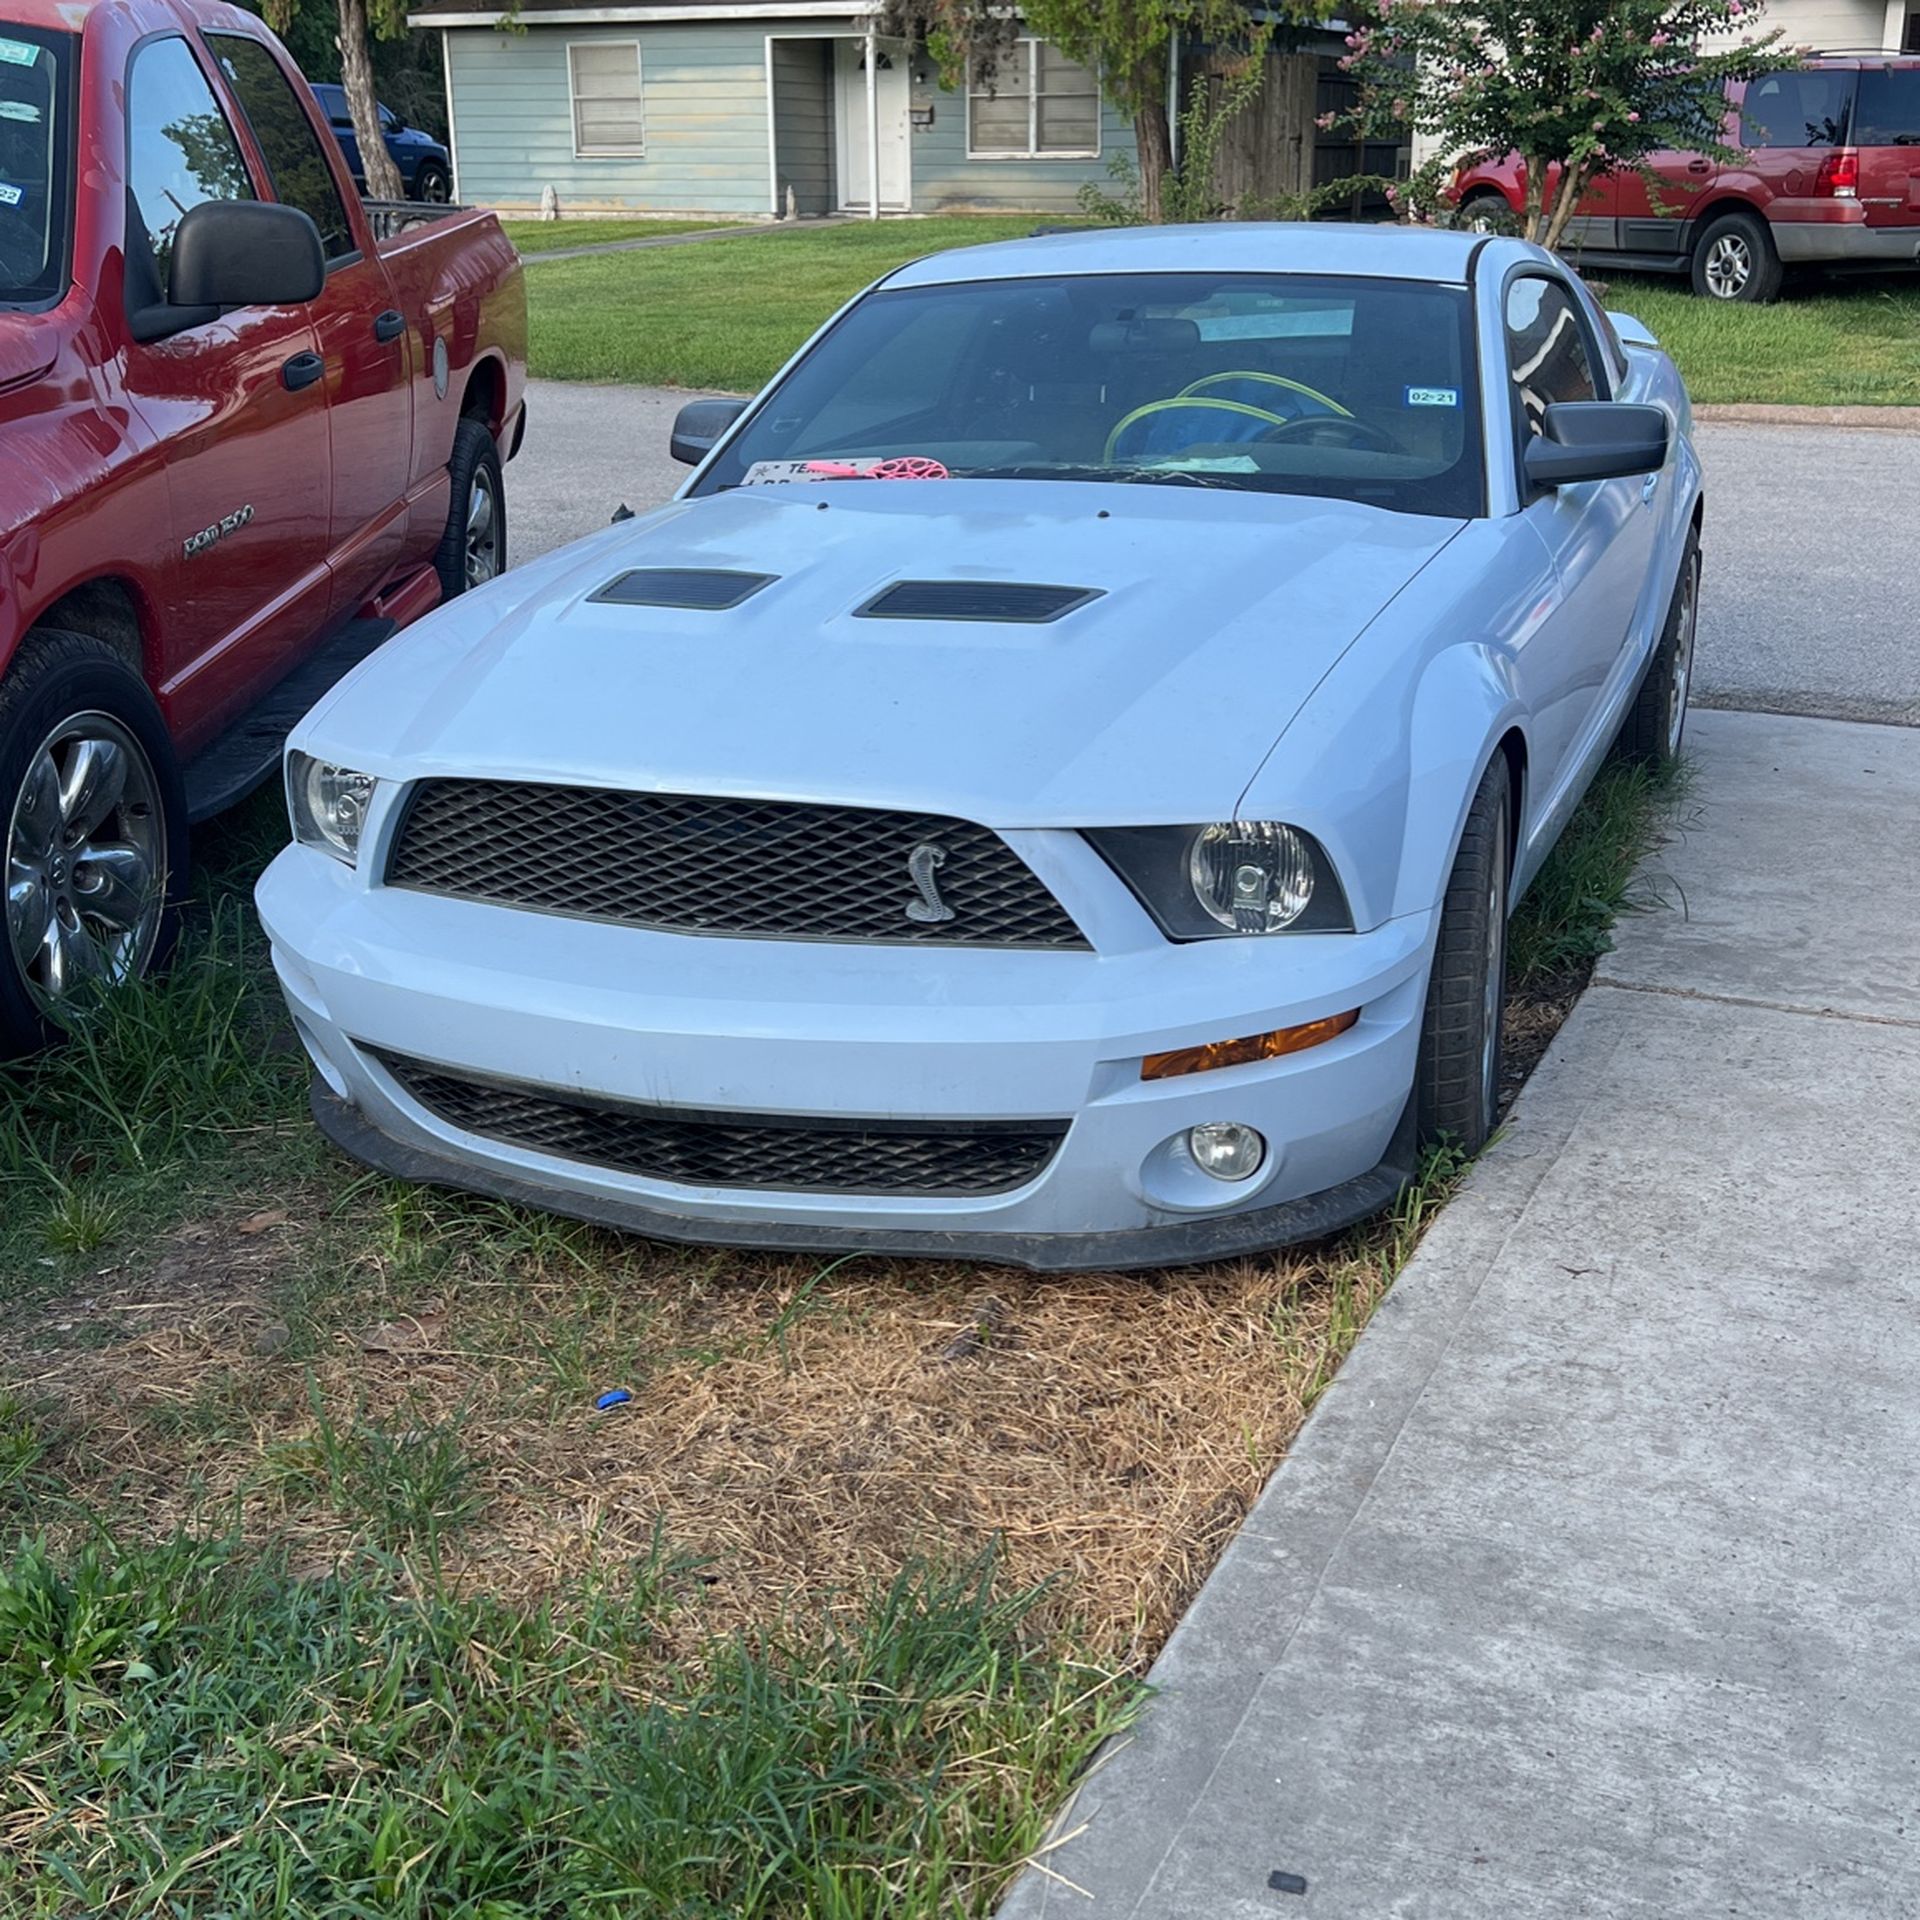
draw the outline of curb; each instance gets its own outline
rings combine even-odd
[[[1799,406],[1764,403],[1695,404],[1694,419],[1701,424],[1729,424],[1835,428],[1854,431],[1920,432],[1920,406]]]

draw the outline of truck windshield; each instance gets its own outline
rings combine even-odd
[[[930,476],[1141,483],[1342,498],[1411,513],[1469,516],[1484,510],[1477,391],[1467,290],[1420,281],[1244,273],[1178,273],[1011,278],[879,291],[852,307],[768,398],[695,489]]]
[[[0,308],[29,308],[56,303],[67,286],[72,162],[75,140],[71,119],[72,35],[0,22]]]

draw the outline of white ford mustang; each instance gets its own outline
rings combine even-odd
[[[1692,656],[1702,497],[1684,387],[1646,333],[1607,316],[1559,261],[1516,240],[1389,229],[1227,225],[1054,236],[939,255],[888,276],[833,319],[754,402],[689,405],[674,450],[700,465],[676,501],[525,567],[421,621],[347,678],[295,732],[286,769],[295,837],[258,888],[280,978],[316,1068],[315,1113],[333,1139],[371,1164],[669,1238],[767,1247],[937,1252],[1044,1267],[1136,1266],[1225,1255],[1323,1234],[1391,1200],[1429,1137],[1478,1148],[1495,1118],[1506,919],[1610,747],[1654,761],[1678,751]]]

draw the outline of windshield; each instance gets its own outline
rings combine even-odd
[[[908,475],[1152,483],[1338,497],[1408,512],[1468,517],[1484,507],[1468,293],[1423,282],[1282,275],[1181,273],[1008,279],[881,291],[856,304],[770,396],[695,488],[703,493],[741,485]]]
[[[0,22],[0,308],[43,306],[57,301],[66,288],[72,133],[69,123],[72,36]]]

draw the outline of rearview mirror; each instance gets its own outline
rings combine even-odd
[[[749,403],[743,399],[704,399],[685,403],[677,414],[670,434],[670,456],[674,461],[689,465],[698,465],[742,414]]]
[[[167,297],[170,307],[289,306],[315,300],[325,285],[326,263],[318,228],[308,214],[284,205],[258,201],[210,200],[192,207],[180,218],[172,242]]]
[[[1550,489],[1583,482],[1637,476],[1657,472],[1666,464],[1669,438],[1669,418],[1659,407],[1619,402],[1562,402],[1546,407],[1540,435],[1528,441],[1523,458],[1525,477],[1534,488]]]

